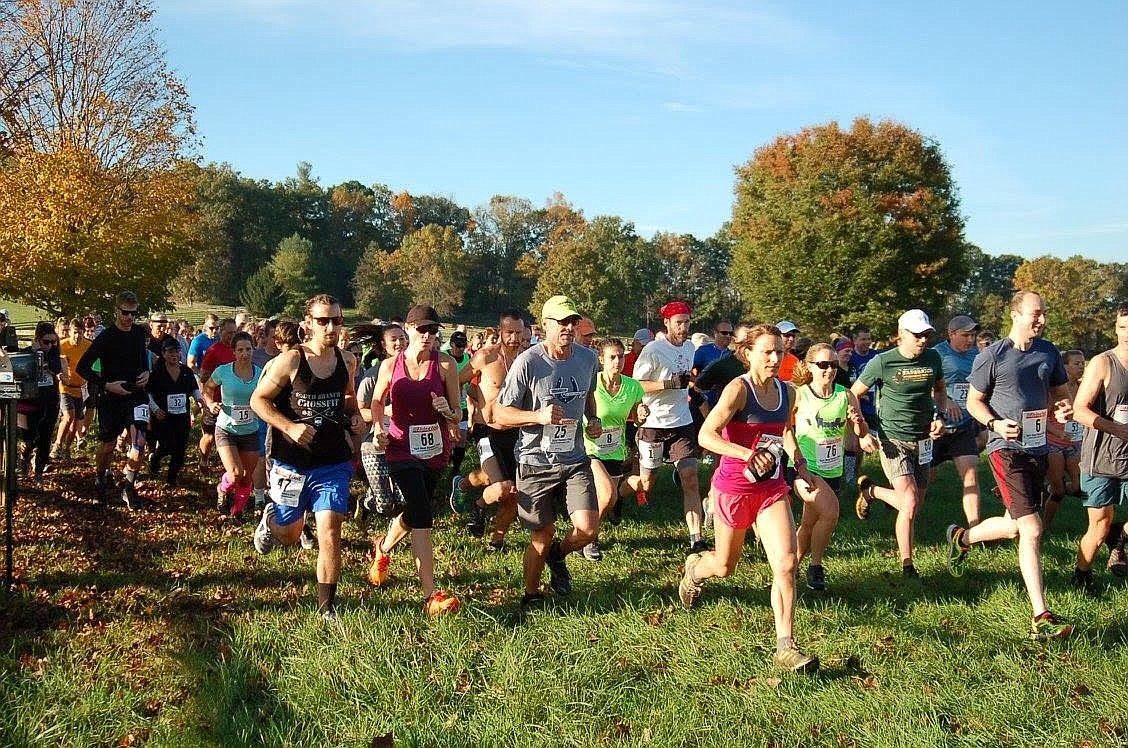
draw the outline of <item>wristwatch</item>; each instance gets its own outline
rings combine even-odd
[[[994,431],[993,427],[996,420],[998,420],[994,418],[992,418],[987,421],[986,425],[986,429],[991,432]]]

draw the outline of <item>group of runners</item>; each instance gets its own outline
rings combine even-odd
[[[602,336],[566,295],[545,301],[535,329],[518,310],[505,310],[475,351],[461,327],[440,343],[443,324],[433,307],[414,305],[401,321],[367,327],[365,340],[349,342],[338,300],[322,294],[308,300],[303,320],[267,321],[257,340],[236,320],[210,318],[188,347],[153,324],[137,325],[139,299],[127,291],[116,296],[113,323],[89,342],[74,328],[64,343],[51,323],[37,325],[33,349],[45,352],[40,399],[20,405],[28,472],[47,469],[46,453],[61,455],[91,406],[98,412],[95,501],[104,506],[115,484],[109,461],[122,448],[121,501],[132,510],[146,505],[135,484],[145,467],[174,486],[184,463],[195,401],[201,423],[200,456],[216,449],[224,466],[215,490],[221,512],[259,512],[252,543],[259,553],[298,543],[317,550],[318,609],[325,618],[335,618],[343,522],[350,512],[350,482],[359,467],[368,486],[354,509],[360,521],[379,515],[389,523],[375,538],[368,579],[379,586],[391,578],[391,552],[403,541],[410,543],[427,615],[454,612],[460,601],[436,584],[432,530],[437,496],[446,493],[453,509],[465,514],[468,533],[483,539],[486,552],[502,552],[515,518],[530,532],[523,560],[522,612],[545,603],[544,568],[552,594],[568,595],[572,588],[569,555],[601,560],[600,525],[619,522],[624,502],[649,503],[660,468],[669,463],[682,496],[687,551],[677,592],[685,608],[696,606],[707,580],[731,574],[752,529],[772,571],[771,601],[777,636],[774,663],[785,670],[814,670],[819,660],[798,647],[792,629],[798,570],[805,560],[808,588],[827,589],[826,558],[839,517],[840,496],[856,493],[855,512],[864,521],[878,502],[896,511],[894,538],[905,578],[919,577],[914,561],[914,524],[937,465],[951,459],[960,478],[962,518],[945,531],[950,571],[961,574],[980,543],[1018,538],[1019,569],[1032,605],[1031,635],[1040,639],[1069,635],[1073,626],[1048,609],[1043,589],[1040,546],[1043,531],[1067,492],[1082,498],[1090,522],[1079,549],[1073,583],[1090,594],[1099,547],[1109,546],[1108,570],[1121,577],[1128,573],[1124,528],[1113,516],[1128,490],[1128,305],[1116,312],[1116,346],[1086,362],[1079,350],[1062,353],[1043,337],[1045,302],[1032,291],[1014,294],[1009,334],[991,343],[975,320],[961,314],[948,323],[946,340],[928,347],[937,330],[921,309],[902,313],[893,346],[879,353],[864,326],[831,341],[803,345],[796,324],[716,323],[712,342],[696,347],[689,338],[693,310],[682,300],[661,307],[662,330],[639,329],[630,342]],[[977,467],[986,451],[1005,512],[982,519]],[[878,455],[888,486],[857,472],[862,453]],[[470,444],[475,445],[480,464],[462,471]],[[716,466],[703,491],[702,467]]]

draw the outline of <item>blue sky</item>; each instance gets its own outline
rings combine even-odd
[[[298,161],[309,161],[324,186],[350,179],[416,192],[444,194],[471,208],[500,193],[525,197],[537,204],[559,191],[587,215],[615,214],[632,221],[644,236],[661,229],[710,236],[732,213],[733,168],[778,134],[833,120],[846,125],[857,115],[901,120],[939,143],[954,171],[969,239],[991,253],[1085,255],[1103,261],[1128,261],[1128,3],[955,2],[935,3],[771,3],[676,0],[423,0],[164,0],[156,15],[171,63],[185,80],[196,108],[206,160],[227,161],[249,177],[279,179],[293,174]]]

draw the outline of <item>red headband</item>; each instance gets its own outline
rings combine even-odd
[[[692,313],[691,308],[685,301],[671,301],[660,308],[660,313],[663,319],[667,319],[680,314],[690,315]]]

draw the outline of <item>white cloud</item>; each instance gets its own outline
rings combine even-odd
[[[675,101],[663,102],[663,108],[669,111],[683,113],[698,113],[703,111],[702,107],[696,105]]]
[[[381,40],[404,51],[431,51],[447,49],[502,48],[551,57],[583,58],[589,56],[630,61],[675,75],[693,65],[699,52],[715,53],[720,47],[794,49],[809,45],[817,33],[761,4],[749,2],[701,3],[685,0],[410,0],[399,2],[375,2],[368,0],[174,0],[163,11],[215,18],[225,16],[293,31],[320,29],[351,37]]]

